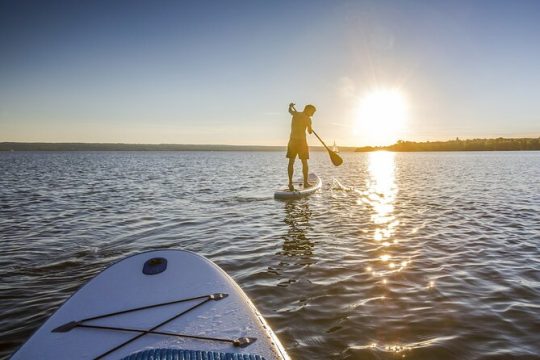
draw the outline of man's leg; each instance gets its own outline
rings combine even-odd
[[[294,189],[292,180],[294,171],[294,164],[296,156],[292,158],[289,158],[288,168],[289,188],[292,191]]]
[[[301,159],[302,163],[302,167],[304,182],[304,188],[310,187],[311,185],[308,181],[308,160],[306,159]]]

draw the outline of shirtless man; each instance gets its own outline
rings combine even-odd
[[[289,106],[289,112],[292,116],[290,139],[288,145],[286,157],[289,159],[288,168],[288,174],[289,182],[288,186],[290,191],[294,190],[292,179],[294,170],[294,164],[297,154],[302,163],[304,189],[312,186],[308,182],[308,168],[309,150],[306,138],[306,129],[310,135],[312,132],[312,123],[311,118],[317,109],[312,105],[306,105],[303,112],[297,112],[292,102]]]

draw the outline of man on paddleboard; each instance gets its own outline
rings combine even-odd
[[[312,185],[308,183],[308,168],[309,150],[306,137],[306,129],[310,135],[312,132],[312,123],[311,118],[317,109],[312,105],[306,105],[303,112],[297,112],[293,103],[289,103],[289,112],[292,116],[290,139],[288,143],[287,153],[286,156],[289,160],[288,166],[289,190],[293,191],[294,188],[292,180],[293,176],[295,159],[297,155],[302,162],[302,165],[304,188],[308,188]]]

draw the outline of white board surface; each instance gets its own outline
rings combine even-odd
[[[105,314],[143,306],[224,292],[228,297],[218,301],[211,300],[155,330],[169,332],[202,336],[234,339],[242,337],[253,337],[258,339],[246,348],[236,347],[230,343],[147,334],[108,355],[103,359],[119,359],[138,351],[154,348],[172,348],[254,354],[262,355],[268,360],[288,360],[289,358],[273,332],[245,294],[226,273],[208,259],[188,251],[174,250],[159,250],[134,255],[118,262],[103,271],[85,285],[63,304],[32,336],[14,355],[11,359],[93,359],[139,334],[138,333],[76,327],[67,332],[51,332],[56,328],[71,321],[76,321]],[[147,330],[202,301],[194,300],[88,321],[83,324]],[[154,275],[144,275],[142,271],[145,261],[157,257],[167,258],[167,269],[161,273]]]
[[[274,194],[275,199],[284,200],[292,200],[302,198],[310,195],[321,189],[322,185],[321,179],[314,173],[310,173],[308,176],[308,181],[313,185],[308,188],[303,188],[301,183],[295,185],[295,189],[292,191],[287,188],[284,188],[277,191]]]

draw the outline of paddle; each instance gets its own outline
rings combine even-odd
[[[325,147],[329,154],[330,158],[332,162],[335,166],[339,166],[343,163],[343,159],[335,152],[328,148],[327,146],[314,130],[312,130],[313,133],[323,145]]]
[[[335,152],[330,149],[312,128],[313,135],[314,134],[326,149],[328,151],[330,158],[332,162],[335,166],[339,166],[343,163],[343,159]],[[293,104],[292,106],[293,110],[297,111]]]

